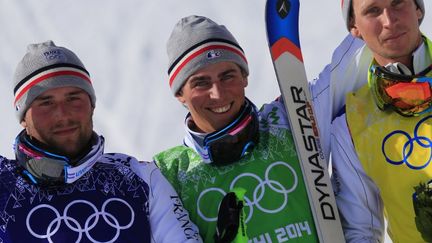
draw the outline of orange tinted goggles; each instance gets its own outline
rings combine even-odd
[[[391,72],[384,67],[380,66],[371,66],[371,87],[377,104],[380,109],[384,109],[390,107],[403,116],[415,116],[424,113],[430,109],[432,102],[432,77],[428,77],[419,75],[404,75]],[[432,69],[432,65],[426,70],[421,73],[427,73]]]

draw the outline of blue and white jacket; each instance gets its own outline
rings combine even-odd
[[[197,227],[189,220],[189,216],[177,194],[154,163],[137,161],[134,157],[116,153],[104,153],[89,171],[83,174],[73,183],[60,187],[48,189],[41,188],[25,180],[17,170],[17,162],[0,156],[0,242],[201,242]]]

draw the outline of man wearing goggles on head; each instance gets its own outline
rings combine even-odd
[[[1,221],[0,242],[201,242],[197,228],[188,218],[187,213],[173,188],[162,175],[154,163],[138,162],[133,156],[117,153],[104,153],[104,138],[93,131],[93,114],[96,98],[89,74],[80,60],[73,52],[63,47],[56,46],[52,41],[29,45],[26,54],[16,68],[14,79],[14,102],[17,117],[24,130],[19,133],[14,144],[16,159],[10,160],[0,156],[0,209]]]
[[[358,63],[354,72],[348,67],[346,73],[353,73],[352,77],[346,76],[348,80],[337,80],[359,85],[346,95],[346,106],[339,113],[332,123],[331,134],[331,149],[333,165],[333,175],[337,202],[340,212],[347,242],[382,242],[384,234],[384,211],[388,224],[388,232],[393,242],[423,242],[422,236],[416,226],[413,198],[414,189],[420,182],[425,183],[432,179],[432,166],[430,162],[432,155],[432,139],[431,86],[432,42],[420,32],[419,26],[425,14],[424,0],[344,0],[342,5],[347,26],[352,35],[363,40],[366,46],[358,50],[355,59]]]
[[[168,41],[167,48],[169,59],[169,84],[174,95],[189,111],[184,122],[186,133],[184,144],[160,153],[153,158],[176,189],[190,213],[192,220],[196,223],[205,242],[232,242],[238,234],[246,233],[250,242],[273,242],[293,240],[297,242],[314,242],[318,241],[300,166],[297,157],[284,106],[280,99],[265,105],[259,110],[245,96],[245,88],[248,83],[248,65],[243,51],[236,40],[226,28],[205,17],[197,16],[191,16],[181,19],[176,25]]]

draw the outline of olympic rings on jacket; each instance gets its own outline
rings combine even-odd
[[[249,212],[246,219],[246,224],[252,218],[255,208],[267,214],[274,214],[279,212],[285,208],[288,202],[288,194],[292,192],[297,188],[298,182],[298,178],[295,170],[287,163],[278,161],[269,165],[266,170],[264,180],[257,175],[252,173],[243,173],[234,178],[230,184],[229,191],[238,186],[238,181],[245,178],[249,178],[257,181],[257,185],[253,191],[251,191],[253,198],[251,198],[245,195],[244,199]],[[212,187],[206,189],[201,192],[197,200],[197,211],[199,216],[204,220],[208,222],[217,222],[217,211],[219,207],[211,210],[211,213],[201,209],[201,200],[206,196],[213,199],[216,198],[218,193],[221,194],[221,198],[226,195],[227,192],[220,188]],[[276,166],[282,166],[288,168],[289,172],[285,173],[287,174],[286,178],[290,178],[288,173],[292,173],[292,185],[287,189],[281,182],[270,178],[270,171]],[[280,205],[275,208],[266,208],[261,201],[263,199],[266,192],[266,188],[269,188],[273,193],[281,194],[283,198]],[[280,170],[279,168],[274,170]]]
[[[118,239],[121,230],[127,229],[131,227],[134,221],[135,214],[132,208],[125,200],[118,198],[110,198],[103,203],[101,211],[98,210],[91,202],[84,200],[75,200],[69,203],[65,208],[61,216],[57,209],[50,205],[46,204],[40,204],[32,209],[27,216],[26,221],[26,225],[29,232],[35,237],[42,239],[48,239],[49,242],[53,242],[51,237],[57,233],[61,225],[63,220],[66,226],[71,230],[78,233],[78,237],[75,242],[80,242],[84,233],[91,242],[100,242],[92,237],[90,231],[99,223],[99,216],[103,216],[102,217],[106,223],[117,231],[111,240],[104,242],[114,242]],[[49,209],[55,213],[55,217],[48,225],[45,234],[36,233],[31,226],[31,217],[36,211],[43,208]],[[107,204],[116,201],[121,203],[131,211],[131,220],[125,225],[121,225],[118,219],[112,214],[106,211]],[[77,219],[68,216],[68,212],[71,207],[78,204],[84,204],[89,206],[94,211],[86,220],[84,226],[79,223]]]
[[[432,118],[432,116],[427,116],[419,121],[416,125],[414,131],[414,137],[411,137],[409,133],[401,130],[396,130],[390,133],[384,137],[382,144],[382,152],[388,163],[395,165],[400,165],[405,163],[409,168],[416,170],[420,170],[426,167],[430,164],[432,157],[432,140],[430,136],[422,136],[418,134],[420,126],[427,120]],[[394,136],[399,136],[398,139],[405,137],[407,141],[403,145],[399,155],[402,156],[400,160],[390,158],[386,152],[385,146],[389,139]],[[409,161],[409,157],[413,154],[414,148],[417,145],[424,149],[429,149],[428,158],[426,158],[424,162],[415,161],[411,162]],[[390,141],[389,144],[393,145]]]

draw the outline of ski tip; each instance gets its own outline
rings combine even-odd
[[[300,49],[299,32],[298,24],[299,16],[299,0],[267,0],[266,5],[265,13],[266,26],[268,41],[270,46],[273,46],[279,39],[284,38],[289,39],[295,45]]]
[[[303,59],[302,55],[301,50],[298,46],[293,43],[288,39],[282,37],[273,44],[270,48],[271,54],[273,61],[277,60],[282,54],[287,52],[296,57],[299,61],[303,63]]]

